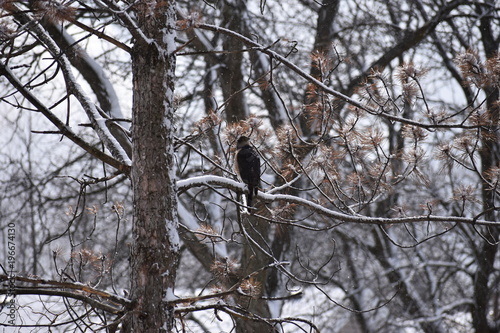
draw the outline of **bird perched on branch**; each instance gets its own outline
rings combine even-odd
[[[250,139],[245,136],[241,136],[237,142],[235,160],[235,170],[240,180],[248,186],[247,205],[251,208],[253,196],[257,194],[260,183],[260,158],[257,152],[250,144]]]

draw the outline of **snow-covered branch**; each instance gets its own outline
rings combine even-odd
[[[336,211],[322,205],[309,200],[292,195],[284,194],[272,194],[259,191],[257,197],[260,200],[267,203],[282,201],[299,205],[307,208],[317,213],[334,219],[341,222],[347,222],[365,224],[390,225],[396,224],[415,223],[420,222],[459,223],[494,226],[500,226],[500,222],[496,222],[481,220],[476,218],[432,215],[421,215],[391,218],[389,217],[374,217],[357,214],[347,214]],[[237,192],[244,192],[248,190],[244,184],[234,180],[214,175],[206,175],[177,181],[178,190],[182,192],[194,187],[209,186],[216,185]]]
[[[132,165],[130,159],[125,151],[106,125],[106,120],[100,114],[96,106],[78,83],[73,73],[70,62],[65,54],[61,50],[57,44],[42,26],[42,25],[27,13],[19,8],[13,3],[13,15],[22,22],[29,25],[30,32],[37,36],[35,37],[42,42],[49,53],[58,61],[67,86],[68,93],[74,96],[79,102],[86,113],[91,123],[93,128],[106,147],[116,159],[128,166]]]
[[[125,164],[88,143],[75,133],[72,131],[71,127],[65,124],[28,90],[24,86],[13,72],[2,62],[0,62],[0,74],[6,77],[13,86],[40,112],[51,122],[56,126],[60,133],[72,141],[87,152],[105,163],[114,167],[127,175],[130,169],[129,165]]]
[[[67,297],[80,300],[92,306],[114,314],[120,313],[124,309],[121,307],[128,307],[132,304],[128,299],[117,296],[101,290],[96,289],[81,283],[64,282],[44,279],[20,276],[8,276],[5,274],[0,274],[0,282],[5,281],[15,281],[14,286],[8,289],[0,289],[0,294],[6,295],[10,293],[18,295],[42,295]],[[100,297],[100,301],[92,297]]]
[[[125,8],[121,8],[114,0],[99,0],[95,2],[103,8],[110,11],[119,18],[121,22],[127,29],[136,40],[136,42],[144,43],[148,43],[151,41],[138,26],[136,21],[129,15],[127,11],[136,3],[134,2]]]

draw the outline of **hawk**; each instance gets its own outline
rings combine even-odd
[[[250,139],[245,136],[241,136],[237,142],[235,160],[235,170],[240,180],[248,186],[247,205],[251,208],[253,196],[257,194],[260,183],[260,158],[257,152],[250,144]]]

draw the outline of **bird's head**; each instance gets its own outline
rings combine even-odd
[[[242,136],[238,139],[236,148],[239,149],[248,145],[249,145],[250,139],[250,138],[246,136]]]

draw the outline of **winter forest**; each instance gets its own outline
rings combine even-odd
[[[375,332],[500,332],[500,6],[496,0],[176,0],[0,0],[0,331],[5,332]],[[236,141],[246,135],[260,158],[260,187],[250,208],[244,199],[249,192],[235,172]]]

